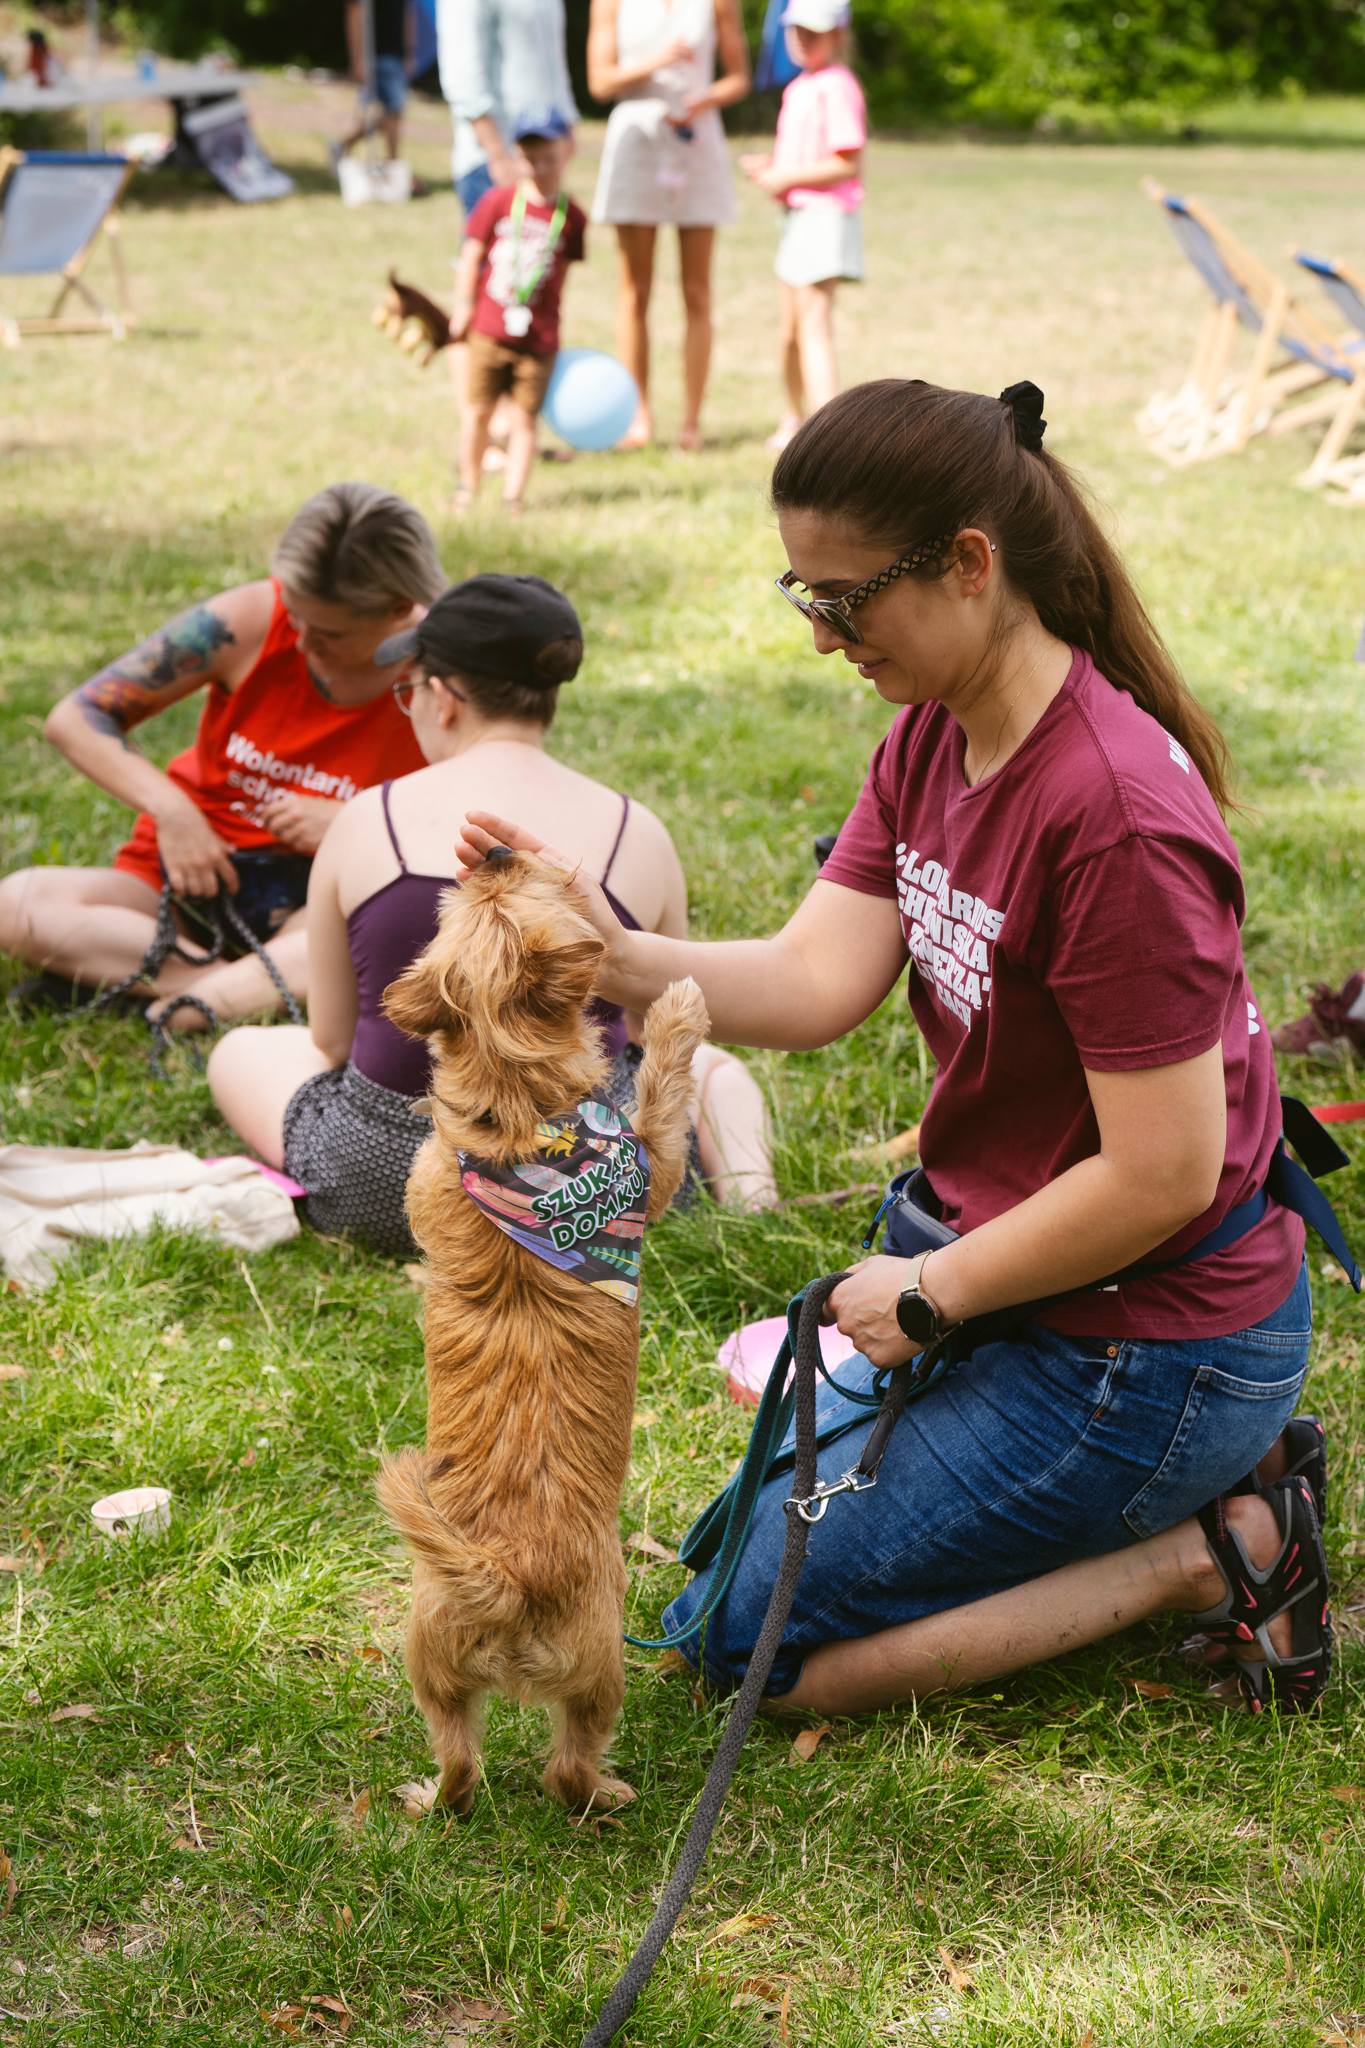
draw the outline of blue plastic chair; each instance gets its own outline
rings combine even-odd
[[[0,342],[15,347],[25,335],[100,331],[123,339],[131,323],[118,235],[117,209],[135,166],[120,155],[0,150],[0,278],[53,276],[62,281],[49,312],[39,317],[13,315],[0,308]],[[117,310],[107,307],[87,283],[83,273],[103,234],[107,235],[115,275]],[[73,294],[85,303],[83,310],[65,314],[64,307]]]
[[[1180,248],[1212,296],[1213,303],[1200,330],[1185,381],[1172,396],[1153,399],[1139,417],[1138,426],[1155,451],[1176,464],[1239,451],[1254,434],[1291,431],[1336,413],[1342,387],[1352,385],[1365,352],[1365,334],[1339,340],[1292,298],[1288,286],[1243,248],[1199,202],[1167,192],[1150,179],[1143,188],[1161,208]],[[1251,356],[1239,372],[1232,366],[1239,326],[1253,337]],[[1290,405],[1315,386],[1330,386],[1325,395]]]

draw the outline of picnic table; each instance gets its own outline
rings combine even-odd
[[[245,202],[282,196],[293,189],[292,180],[269,159],[251,129],[242,94],[256,82],[254,74],[213,64],[185,64],[155,61],[130,72],[64,75],[51,84],[39,87],[29,75],[0,82],[0,114],[42,114],[86,109],[91,121],[90,146],[99,145],[99,110],[127,102],[159,100],[171,105],[175,126],[174,159],[206,168],[232,197]]]

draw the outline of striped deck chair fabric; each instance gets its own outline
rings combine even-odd
[[[1178,465],[1239,451],[1254,434],[1276,434],[1319,422],[1338,408],[1341,389],[1353,382],[1365,335],[1340,340],[1293,299],[1287,286],[1237,242],[1198,201],[1173,195],[1147,179],[1143,189],[1161,207],[1180,247],[1214,299],[1202,325],[1185,380],[1173,394],[1154,398],[1138,417],[1138,428],[1155,452]],[[1239,327],[1252,336],[1251,357],[1239,368],[1233,366]],[[1327,395],[1304,399],[1303,394],[1328,385]]]
[[[1342,394],[1314,460],[1298,481],[1308,487],[1326,486],[1330,492],[1341,491],[1352,503],[1365,503],[1365,452],[1347,456],[1345,449],[1365,409],[1365,277],[1345,264],[1297,250],[1295,260],[1314,279],[1353,332],[1358,353],[1356,375]]]
[[[118,233],[117,209],[134,167],[123,156],[53,151],[0,150],[0,290],[6,278],[54,277],[60,280],[56,297],[46,314],[35,317],[15,315],[0,304],[0,342],[15,347],[26,334],[104,331],[122,339],[130,323]],[[117,308],[108,308],[87,283],[84,272],[102,236],[107,235],[115,277]],[[74,294],[84,304],[69,314],[64,309]]]

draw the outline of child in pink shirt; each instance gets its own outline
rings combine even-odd
[[[784,90],[772,156],[741,156],[741,169],[785,209],[776,265],[780,294],[780,350],[789,408],[767,445],[775,451],[785,447],[804,417],[836,394],[839,388],[833,329],[834,294],[839,280],[862,280],[861,158],[868,134],[862,88],[842,59],[849,16],[847,0],[790,0],[782,16],[788,51],[802,69]]]

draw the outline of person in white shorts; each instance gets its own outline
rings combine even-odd
[[[783,93],[773,154],[741,156],[741,169],[784,209],[776,267],[780,293],[780,355],[788,402],[786,412],[767,445],[775,451],[785,447],[804,418],[839,391],[833,322],[835,290],[841,280],[859,281],[863,278],[861,160],[867,137],[865,101],[857,79],[843,60],[849,19],[847,0],[790,0],[782,16],[789,54],[802,68]]]
[[[617,351],[641,390],[640,408],[621,445],[642,448],[652,439],[648,319],[657,232],[664,225],[678,228],[685,323],[684,360],[685,410],[677,446],[693,451],[701,446],[700,418],[712,346],[711,275],[715,230],[736,217],[733,181],[720,110],[743,99],[750,87],[749,56],[736,0],[593,0],[588,41],[588,82],[595,99],[617,101],[608,122],[591,219],[616,226],[621,259],[617,325]]]

